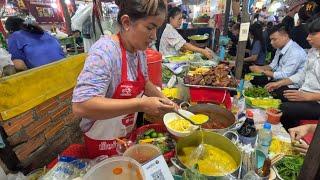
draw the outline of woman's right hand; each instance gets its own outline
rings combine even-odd
[[[306,155],[307,152],[309,147],[309,143],[308,145],[305,141],[301,140],[295,143],[293,143],[293,150],[299,153],[299,154]]]
[[[147,114],[154,115],[161,115],[166,113],[171,112],[176,108],[175,104],[171,101],[167,99],[163,98],[155,97],[144,97],[142,98],[141,99],[141,104],[140,104],[142,112],[149,113]]]

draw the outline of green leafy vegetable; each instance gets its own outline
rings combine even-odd
[[[250,87],[246,89],[245,90],[244,95],[248,97],[252,97],[255,98],[260,97],[264,98],[265,97],[269,97],[270,95],[268,91],[263,87],[258,87],[252,86],[254,87]]]
[[[150,136],[151,134],[151,133],[155,132],[155,129],[151,129],[147,130],[144,134],[146,136]]]
[[[280,175],[282,179],[287,180],[292,180],[297,179],[298,176],[301,168],[303,164],[304,158],[303,156],[298,155],[294,155],[292,156],[286,156],[278,162],[276,163],[276,167],[279,175]]]

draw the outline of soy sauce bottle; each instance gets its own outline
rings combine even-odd
[[[238,131],[239,134],[246,137],[253,137],[257,135],[257,133],[256,129],[254,125],[253,114],[252,115],[251,111],[247,111],[246,113],[246,117],[247,117],[244,123],[240,129]]]

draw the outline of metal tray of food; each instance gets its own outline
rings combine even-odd
[[[225,90],[236,91],[236,87],[225,87],[211,86],[196,85],[187,84],[184,84],[184,86],[188,87],[199,88],[203,88],[216,89]]]

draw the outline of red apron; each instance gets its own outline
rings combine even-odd
[[[116,138],[128,137],[134,128],[136,123],[137,113],[132,114],[128,114],[109,119],[101,120],[97,120],[88,131],[84,134],[84,138],[86,149],[87,149],[88,157],[92,159],[101,155],[106,155],[110,156],[117,155],[116,147],[117,143],[115,139]],[[128,99],[132,98],[141,97],[143,93],[145,85],[145,80],[141,70],[140,64],[140,59],[138,59],[137,77],[136,81],[129,81],[127,77],[128,72],[127,69],[127,63],[126,50],[122,44],[120,35],[118,34],[121,50],[122,57],[121,80],[120,84],[117,87],[112,97],[114,99]]]

